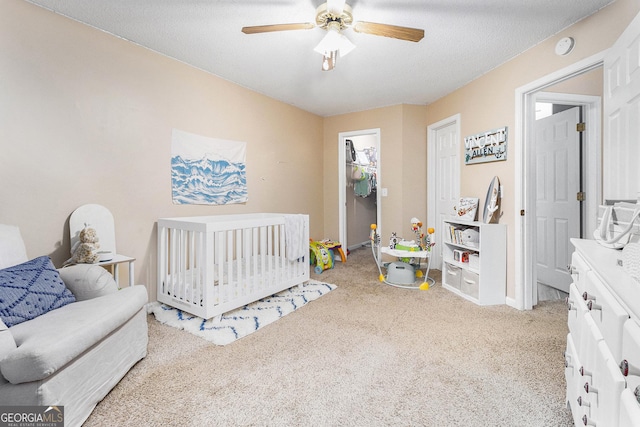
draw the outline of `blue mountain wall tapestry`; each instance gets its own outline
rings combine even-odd
[[[192,134],[174,129],[172,133],[171,175],[172,185],[172,198],[174,204],[196,204],[219,205],[238,203],[243,203],[248,200],[246,178],[246,143],[242,142],[216,139]]]

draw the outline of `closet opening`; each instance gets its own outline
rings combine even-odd
[[[340,200],[339,225],[340,240],[342,247],[350,251],[370,244],[369,238],[371,224],[377,224],[379,231],[381,222],[380,161],[380,133],[378,129],[339,133],[339,194]]]

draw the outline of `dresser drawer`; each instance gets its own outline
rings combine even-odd
[[[576,352],[577,352],[579,365],[575,365],[579,376],[577,379],[579,383],[577,398],[582,400],[586,406],[591,406],[591,402],[594,398],[594,394],[589,394],[584,384],[588,384],[593,387],[593,375],[596,369],[596,363],[598,344],[603,341],[602,335],[588,313],[583,318],[584,323],[582,333],[579,344],[574,341]]]
[[[624,325],[623,330],[622,351],[622,355],[619,360],[621,372],[626,376],[640,377],[640,325],[633,320],[629,319]]]
[[[573,281],[576,285],[581,295],[585,290],[586,273],[591,270],[584,258],[576,252],[572,253],[571,270],[571,274]]]
[[[579,399],[584,382],[579,370],[582,365],[575,347],[572,335],[570,332],[567,336],[567,343],[564,355],[565,357],[565,370],[566,392],[566,401],[572,412],[575,424],[580,423],[586,407],[581,406],[581,399]]]
[[[585,391],[590,403],[590,413],[588,417],[596,425],[609,426],[618,426],[619,414],[620,396],[626,385],[625,380],[620,372],[618,365],[615,362],[605,341],[599,341],[597,347],[595,354],[595,365],[591,380],[585,386]]]
[[[622,331],[624,323],[629,319],[629,315],[606,288],[597,276],[592,272],[588,272],[586,281],[587,305],[590,314],[606,340],[615,360],[620,361],[622,349]]]
[[[585,328],[584,316],[588,313],[588,309],[586,303],[579,292],[574,282],[569,287],[569,295],[567,299],[568,317],[568,327],[577,349],[581,342],[582,334],[584,333],[583,329]]]

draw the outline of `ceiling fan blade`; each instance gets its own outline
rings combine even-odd
[[[299,30],[303,30],[315,28],[315,24],[311,23],[296,23],[294,24],[279,24],[267,25],[255,26],[243,27],[242,32],[246,34],[252,34],[270,32],[282,31]]]
[[[416,42],[420,41],[424,36],[424,30],[420,29],[383,24],[359,21],[355,23],[352,27],[356,32],[369,34],[399,39],[402,40]]]

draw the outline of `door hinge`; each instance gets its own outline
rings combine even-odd
[[[520,211],[520,216],[525,216],[525,211],[526,210],[522,209]]]
[[[577,200],[580,201],[584,201],[585,199],[585,192],[578,192],[576,196]]]
[[[576,127],[576,131],[579,132],[584,132],[586,129],[586,123],[577,123]]]

